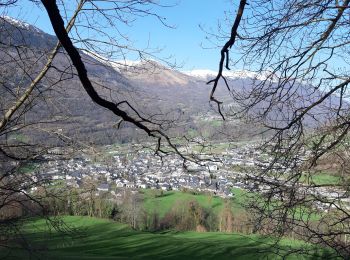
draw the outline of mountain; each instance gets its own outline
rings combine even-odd
[[[113,114],[93,103],[82,87],[69,58],[61,48],[55,58],[49,71],[33,91],[31,97],[17,114],[24,121],[24,112],[26,124],[33,124],[38,125],[39,130],[33,127],[27,128],[26,132],[21,133],[22,139],[44,139],[50,142],[61,142],[55,138],[51,138],[53,133],[58,131],[65,136],[95,143],[108,143],[116,138],[112,127],[117,120]],[[35,27],[8,17],[1,17],[0,22],[0,77],[5,84],[0,85],[0,99],[1,111],[5,111],[17,100],[17,96],[23,93],[33,79],[42,69],[47,61],[49,53],[58,41],[56,37],[45,33]],[[126,78],[118,72],[85,54],[81,54],[92,81],[96,86],[101,96],[110,97],[110,92],[116,90],[125,95],[129,92],[133,92],[134,88]]]
[[[225,70],[224,72],[223,70],[223,76],[231,80],[239,79],[242,80],[242,79],[259,80],[261,81],[268,80],[272,82],[278,82],[278,78],[276,75],[272,75],[272,72],[267,71],[256,73],[258,72],[247,71],[249,70],[239,70],[229,71]],[[206,69],[197,69],[195,70],[187,71],[183,71],[183,73],[192,77],[203,80],[207,81],[212,79],[216,77],[219,71],[215,71]]]
[[[131,61],[109,61],[96,53],[81,51],[80,53],[85,64],[90,78],[100,95],[116,102],[126,100],[146,118],[165,123],[170,135],[175,136],[187,135],[192,136],[200,135],[215,140],[226,139],[228,134],[244,138],[258,131],[260,127],[244,124],[238,120],[222,122],[215,106],[209,103],[209,96],[212,86],[205,83],[216,76],[216,71],[206,70],[180,71],[153,60]],[[19,115],[27,110],[25,119],[27,123],[38,123],[45,133],[33,128],[27,134],[29,139],[42,139],[51,140],[50,133],[58,131],[69,138],[100,144],[108,144],[116,142],[137,142],[144,138],[143,134],[130,124],[123,124],[117,131],[115,127],[118,120],[113,113],[93,103],[82,87],[69,58],[61,49],[54,59],[52,67],[34,91],[33,98],[27,102],[24,110],[19,111]],[[17,100],[15,92],[23,93],[33,77],[37,75],[46,63],[49,52],[57,42],[57,38],[44,32],[33,26],[8,17],[0,17],[0,34],[2,41],[0,48],[0,76],[5,84],[0,87],[0,103],[3,111]],[[247,71],[225,71],[224,75],[233,89],[233,93],[240,94],[252,91],[253,81],[269,80],[269,91],[277,87],[277,77],[269,72],[258,73]],[[296,100],[292,107],[302,107],[314,101],[323,93],[300,83],[293,87],[293,94]],[[225,85],[221,81],[215,96],[224,103],[225,112],[234,109],[238,105],[233,102]],[[276,110],[272,110],[270,116],[282,119],[291,112],[291,107],[285,107],[282,101],[281,106],[277,105]],[[317,108],[316,112],[324,118],[329,118],[328,110]],[[258,115],[261,109],[269,105],[263,102],[252,111]],[[332,96],[332,104],[339,104],[340,100]],[[132,114],[133,110],[124,105],[123,108]],[[310,122],[314,120],[310,115]]]
[[[41,50],[49,50],[53,48],[57,40],[56,37],[45,33],[36,27],[27,23],[18,20],[7,16],[0,16],[0,21],[1,43],[3,45],[30,46]]]
[[[143,85],[156,85],[165,87],[169,87],[174,86],[181,87],[188,86],[198,81],[192,77],[182,73],[174,69],[165,66],[156,61],[152,60],[144,60],[134,64],[130,66],[122,66],[119,68],[120,72],[131,80],[131,81],[140,86]]]
[[[215,135],[219,136],[221,125],[215,122],[219,120],[219,116],[209,104],[208,99],[211,87],[203,80],[183,73],[153,60],[136,61],[132,63],[123,61],[111,62],[96,54],[82,51],[80,53],[85,64],[90,79],[101,96],[116,102],[127,100],[145,117],[152,117],[154,121],[163,122],[171,135],[182,136],[189,133],[193,135]],[[20,133],[26,137],[21,139],[35,140],[44,139],[48,142],[58,142],[55,138],[50,137],[54,132],[70,138],[100,144],[106,144],[118,142],[138,141],[145,137],[143,133],[130,124],[123,123],[117,131],[115,127],[119,119],[111,112],[94,104],[84,90],[66,53],[61,49],[54,59],[52,67],[44,78],[33,92],[32,99],[28,100],[23,109],[18,114],[21,118],[25,110],[25,119],[27,124],[39,124],[38,128],[28,128],[27,132]],[[6,39],[0,47],[0,75],[7,84],[0,87],[0,100],[3,111],[16,101],[17,97],[13,92],[23,93],[30,83],[32,78],[36,76],[44,66],[50,51],[57,42],[56,37],[48,34],[33,26],[8,17],[0,17],[0,33],[1,39]],[[129,113],[133,113],[132,109],[124,107]],[[222,96],[227,96],[226,92],[220,90]],[[18,138],[14,135],[13,139]]]

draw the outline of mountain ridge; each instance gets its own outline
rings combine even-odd
[[[118,68],[107,66],[103,57],[94,57],[97,55],[89,55],[79,50],[91,81],[99,94],[104,98],[118,102],[126,100],[145,118],[151,118],[157,122],[169,122],[165,127],[169,129],[171,135],[182,135],[195,132],[199,134],[200,129],[208,130],[210,126],[202,127],[209,122],[203,122],[202,118],[215,117],[215,113],[208,102],[211,87],[203,81],[187,75],[154,61],[147,61],[132,63],[135,66]],[[47,133],[55,133],[58,129],[64,136],[79,138],[93,143],[104,144],[110,144],[116,142],[127,142],[144,138],[144,134],[140,131],[136,131],[135,126],[125,123],[116,131],[115,125],[118,120],[113,113],[93,103],[82,87],[69,58],[62,48],[55,57],[52,66],[45,77],[34,91],[34,96],[42,96],[36,105],[26,113],[26,122],[33,123],[39,121],[46,121],[51,123],[42,125]],[[14,70],[20,60],[22,69],[35,68],[30,70],[31,76],[40,72],[46,62],[49,53],[57,41],[56,37],[20,24],[17,28],[18,22],[9,23],[7,19],[1,19],[0,26],[0,34],[9,37],[8,45],[0,50],[0,58],[11,52],[11,58],[2,64],[1,73],[7,77],[11,86],[19,86],[19,91],[24,91],[31,81],[31,77],[26,76],[25,72]],[[3,93],[5,108],[17,100],[5,89],[0,89]],[[13,45],[17,45],[24,49],[28,57],[23,61],[17,54]],[[30,138],[50,140],[49,136],[31,130]],[[126,105],[121,108],[135,116],[135,112]],[[11,77],[7,74],[10,69],[13,73]],[[57,80],[57,84],[52,85],[52,80]],[[26,81],[19,81],[24,76]],[[61,119],[53,122],[52,118]],[[218,129],[211,128],[213,133]],[[22,37],[13,37],[18,34]],[[55,104],[50,106],[50,102]]]
[[[163,122],[170,118],[174,121],[171,126],[182,128],[173,131],[178,135],[194,132],[199,135],[205,134],[208,138],[215,138],[228,131],[234,132],[242,126],[235,121],[232,126],[227,120],[224,124],[211,124],[211,121],[219,120],[220,116],[209,101],[209,96],[212,86],[205,83],[217,75],[215,71],[207,70],[179,71],[154,60],[132,61],[110,61],[102,56],[80,50],[81,55],[84,62],[90,78],[99,94],[103,97],[116,102],[126,100],[145,118],[152,118],[156,121]],[[82,87],[68,56],[61,50],[56,56],[47,78],[40,83],[40,89],[51,94],[50,99],[59,103],[59,112],[49,105],[41,102],[27,117],[35,122],[37,116],[49,117],[48,110],[53,116],[64,115],[69,119],[63,123],[50,125],[63,129],[68,136],[76,135],[86,138],[92,142],[105,143],[112,143],[118,140],[138,140],[142,135],[135,130],[135,126],[125,124],[125,129],[114,130],[116,119],[113,113],[93,103]],[[10,44],[24,45],[32,49],[28,59],[23,62],[23,68],[35,66],[36,70],[32,73],[38,73],[45,63],[47,56],[43,55],[43,51],[48,53],[57,42],[57,38],[34,28],[29,25],[22,24],[7,18],[0,20],[0,34],[6,38],[8,44],[0,53],[0,58],[6,56],[10,51],[14,60],[21,60]],[[223,73],[236,94],[251,90],[255,80],[270,80],[268,88],[278,88],[275,80],[276,75],[271,75],[271,72],[256,73],[242,70]],[[306,86],[298,84],[293,92],[299,103],[293,105],[305,106],[323,93],[319,91],[314,93]],[[224,102],[226,112],[230,112],[235,106],[226,87],[221,81],[216,91],[216,98]],[[11,61],[2,65],[3,74],[9,79],[14,81],[9,85],[17,86],[22,73],[13,69],[17,66],[17,61],[11,66]],[[52,89],[50,79],[61,79],[63,71],[69,71],[69,76]],[[15,101],[10,93],[6,93],[5,88],[4,100],[9,104]],[[282,107],[283,111],[272,111],[271,115],[275,118],[277,112],[291,113],[290,109]],[[135,117],[135,111],[126,105],[123,109]],[[245,127],[245,132],[255,131],[254,126]],[[23,89],[31,79],[26,76],[28,80],[23,82]],[[8,70],[13,74],[11,79],[8,75]],[[313,110],[321,114],[325,110]],[[338,100],[334,97],[332,102],[336,104]],[[21,34],[13,34],[19,30]],[[269,104],[261,103],[262,107]],[[36,58],[40,55],[40,61]]]

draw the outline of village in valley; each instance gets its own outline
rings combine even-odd
[[[255,165],[268,164],[260,159],[260,154],[255,150],[253,145],[247,145],[239,148],[227,149],[214,161],[201,160],[197,162],[186,161],[174,154],[163,157],[155,156],[153,151],[145,150],[140,150],[134,153],[128,152],[122,153],[109,149],[108,153],[109,157],[108,163],[95,161],[85,154],[78,155],[68,160],[47,160],[36,167],[35,174],[36,178],[41,178],[60,181],[64,181],[69,186],[77,188],[81,188],[86,182],[95,183],[97,192],[110,192],[113,196],[118,188],[141,189],[157,189],[165,191],[175,190],[176,191],[187,190],[210,193],[225,198],[233,197],[232,188],[251,189],[252,185],[245,181],[245,175],[242,169],[251,168]]]
[[[108,160],[97,160],[86,153],[80,153],[67,160],[54,160],[54,153],[61,148],[55,148],[40,164],[36,165],[33,174],[35,181],[40,179],[49,181],[50,185],[60,182],[70,187],[83,189],[87,183],[95,188],[97,197],[101,194],[109,194],[109,197],[117,199],[126,188],[135,191],[139,189],[149,189],[165,191],[186,191],[209,194],[225,198],[234,198],[234,188],[244,190],[262,193],[270,187],[252,181],[257,167],[268,167],[270,158],[256,149],[258,144],[248,144],[236,146],[238,145],[229,146],[216,155],[215,160],[198,160],[197,162],[187,161],[175,154],[171,154],[161,157],[155,155],[153,150],[139,148],[132,150],[128,149],[116,149],[111,145],[104,147]],[[335,188],[306,188],[301,184],[298,192],[319,195],[345,203],[350,209],[350,200],[343,191]],[[327,211],[328,205],[320,203],[313,205],[323,211]],[[264,176],[272,183],[282,183],[282,181]],[[36,191],[37,187],[33,186],[30,191]]]

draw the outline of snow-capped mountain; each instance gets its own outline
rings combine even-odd
[[[162,64],[162,63],[153,59],[133,60],[112,60],[94,52],[82,50],[83,53],[96,60],[112,68],[117,72],[123,75],[136,85],[140,85],[165,86],[185,86],[196,80],[192,76],[188,75]]]
[[[8,16],[0,16],[0,27],[1,43],[11,45],[15,44],[19,46],[27,46],[32,48],[36,48],[42,50],[51,50],[57,41],[56,37],[45,33],[36,27],[27,23],[18,20]]]
[[[262,81],[267,80],[274,82],[278,82],[278,77],[270,72],[266,71],[259,73],[246,70],[237,70],[235,71],[224,71],[223,74],[226,78],[233,79],[245,79],[243,78],[260,80]],[[203,80],[207,80],[215,78],[217,75],[218,71],[209,70],[205,69],[198,69],[189,71],[184,71],[182,72],[190,76],[198,78]]]
[[[187,126],[197,129],[201,129],[199,118],[210,118],[217,116],[208,102],[212,85],[205,84],[207,81],[216,77],[218,71],[203,69],[204,70],[180,71],[154,60],[144,60],[140,61],[120,60],[111,61],[107,58],[95,53],[81,50],[81,54],[90,78],[96,83],[96,87],[101,95],[110,98],[112,92],[114,100],[132,100],[135,107],[149,115],[156,114],[162,115],[172,112],[174,116],[186,121]],[[69,110],[69,116],[72,120],[71,124],[64,125],[66,132],[73,131],[83,132],[88,128],[94,129],[95,137],[100,140],[105,134],[100,135],[101,131],[113,131],[114,115],[106,113],[101,107],[96,106],[82,89],[78,77],[66,78],[57,88],[61,88],[57,93],[65,93],[65,96],[53,96],[60,101],[60,105],[64,108],[60,113],[65,114]],[[23,60],[26,68],[34,68],[33,76],[44,66],[46,59],[45,53],[49,52],[57,42],[57,38],[41,31],[33,26],[8,17],[0,17],[0,34],[2,43],[9,46],[25,46],[31,50],[32,59]],[[268,80],[275,83],[280,78],[268,71],[258,73],[246,70],[230,71],[225,70],[223,74],[230,81],[231,89],[238,93],[248,93],[252,90],[253,80]],[[322,93],[309,88],[307,84],[296,84],[293,88],[293,98],[298,101],[292,104],[296,107],[303,107],[315,101]],[[69,59],[63,51],[56,56],[54,61],[56,70],[51,70],[48,79],[42,80],[41,87],[50,86],[52,79],[61,79],[62,71],[67,71],[71,66]],[[232,100],[225,85],[221,82],[216,91],[216,97],[225,104],[231,104]],[[12,85],[16,86],[23,81],[18,80],[23,78],[19,71],[13,69],[10,62],[6,62],[3,68],[14,73],[10,79],[14,81]],[[44,116],[52,116],[46,112],[53,108],[43,105],[33,112],[32,118],[36,119],[39,112]],[[282,107],[277,113],[291,114],[289,109]],[[326,115],[328,106],[321,111],[316,111],[318,115]],[[9,103],[13,103],[10,94],[6,98]],[[0,55],[0,60],[8,56],[4,51],[2,56]],[[278,84],[270,84],[269,88],[276,88]],[[17,53],[13,51],[13,57],[15,62]],[[332,104],[339,104],[336,99]],[[23,89],[27,86],[24,81]],[[82,124],[89,121],[89,125]],[[18,64],[14,62],[13,68]],[[42,57],[38,62],[37,57]],[[28,81],[32,80],[28,77]]]
[[[206,85],[204,81],[187,75],[158,61],[152,60],[133,61],[121,60],[109,61],[109,57],[92,52],[84,51],[81,48],[80,53],[91,80],[101,96],[114,100],[128,100],[133,107],[142,113],[145,117],[150,116],[156,120],[163,121],[166,116],[187,124],[179,124],[178,132],[185,133],[191,129],[200,129],[203,121],[197,121],[198,117],[216,116],[208,102],[211,86]],[[133,125],[124,124],[115,135],[115,115],[96,105],[88,96],[82,87],[78,77],[71,74],[71,62],[65,52],[59,52],[53,61],[55,69],[49,70],[47,76],[40,81],[40,91],[49,96],[52,101],[58,103],[53,106],[41,99],[35,107],[26,114],[26,119],[46,121],[53,117],[65,118],[64,122],[59,120],[55,123],[50,124],[50,129],[61,129],[67,136],[76,134],[83,139],[98,143],[109,143],[118,140],[128,141],[134,138],[142,138],[144,134],[133,131]],[[5,57],[14,59],[2,65],[3,71],[12,71],[13,75],[9,79],[8,85],[19,86],[20,91],[25,91],[31,76],[37,75],[44,66],[48,55],[57,42],[56,36],[48,34],[18,21],[1,17],[0,22],[0,37],[2,42],[7,43],[9,47],[0,53],[0,60],[4,60]],[[22,70],[16,70],[17,62],[20,58],[15,50],[17,46],[28,49],[31,56],[23,61],[25,68],[33,68],[28,75],[22,75]],[[15,97],[9,92],[0,96],[10,105],[15,102]],[[33,138],[50,138],[34,133]],[[9,51],[13,52],[13,56],[5,55]],[[60,82],[52,87],[53,82]],[[85,134],[88,128],[89,133]],[[26,80],[22,80],[24,76]]]
[[[25,30],[40,33],[45,33],[36,27],[27,23],[16,19],[9,16],[0,16],[0,20],[4,20],[9,23],[18,28],[25,29]]]
[[[113,60],[109,58],[103,56],[95,52],[89,50],[81,49],[81,52],[102,63],[113,68],[115,70],[119,72],[128,68],[128,67],[132,67],[141,66],[143,61],[139,60],[126,60],[128,59],[122,60]]]
[[[215,77],[217,75],[217,71],[210,70],[206,69],[197,69],[199,70],[183,71],[182,71],[183,73],[188,75],[194,77],[205,79],[207,79],[209,77]]]

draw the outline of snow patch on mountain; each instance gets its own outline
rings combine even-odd
[[[272,73],[268,71],[264,71],[260,73],[250,71],[246,70],[238,70],[234,71],[224,71],[222,76],[232,79],[247,78],[259,80],[263,81],[266,80],[276,82],[278,81],[278,77],[276,75],[272,75]],[[181,72],[190,76],[206,80],[215,78],[217,76],[218,72],[218,71],[209,70],[205,69],[200,69],[196,70],[188,71],[183,71]]]
[[[209,77],[215,77],[217,74],[217,72],[212,70],[204,69],[200,69],[196,70],[188,71],[183,71],[181,72],[190,76],[199,78],[203,79],[207,79]]]
[[[102,63],[113,68],[115,70],[122,73],[139,73],[143,71],[152,71],[156,70],[163,69],[171,71],[172,69],[164,66],[155,60],[112,60],[104,57],[94,52],[83,50],[81,51]],[[263,81],[267,80],[271,82],[278,82],[279,78],[274,74],[272,72],[266,71],[259,73],[246,70],[237,70],[235,71],[224,71],[222,75],[229,79],[250,79]],[[213,70],[205,69],[197,69],[199,70],[183,71],[178,71],[183,75],[189,76],[196,79],[203,80],[207,81],[215,78],[218,72]]]
[[[41,30],[34,26],[22,21],[16,19],[9,16],[0,16],[0,19],[4,20],[9,23],[16,27],[24,29],[29,31],[33,31],[39,33],[44,33]]]
[[[133,67],[138,66],[142,63],[141,62],[140,60],[134,60],[136,61],[130,60],[112,60],[101,55],[95,52],[88,50],[81,49],[81,51],[85,54],[102,63],[110,67],[119,72],[123,69],[127,68],[128,67]]]

